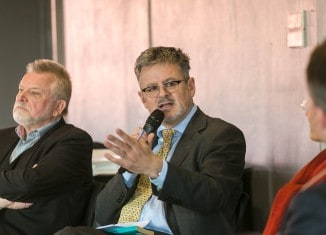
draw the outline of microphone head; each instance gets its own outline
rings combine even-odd
[[[159,126],[160,126],[164,118],[164,112],[158,109],[157,109],[153,111],[147,119],[145,124],[143,128],[144,130],[147,134],[155,132]]]

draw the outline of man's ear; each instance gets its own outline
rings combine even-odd
[[[188,86],[192,97],[194,97],[196,90],[195,81],[196,80],[192,77],[191,76],[187,82],[187,84]]]
[[[66,107],[66,101],[64,100],[58,100],[57,102],[56,100],[56,104],[55,107],[53,111],[53,116],[57,116],[61,115]]]

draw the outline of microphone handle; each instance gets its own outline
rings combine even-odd
[[[139,141],[145,132],[145,129],[142,129],[142,130],[139,134],[137,138],[137,141]]]

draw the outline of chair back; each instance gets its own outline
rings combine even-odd
[[[93,227],[94,223],[95,215],[95,205],[97,197],[101,190],[104,188],[105,184],[101,182],[94,181],[92,187],[91,192],[89,197],[87,207],[86,205],[84,216],[82,222],[82,226],[86,226]]]

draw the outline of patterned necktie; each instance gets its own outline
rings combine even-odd
[[[144,204],[145,204],[152,194],[151,183],[148,177],[144,175],[140,175],[140,178],[138,182],[137,187],[134,194],[126,205],[122,208],[119,220],[119,224],[120,223],[134,222],[139,220],[141,210]],[[163,143],[162,147],[158,150],[157,156],[164,160],[165,160],[169,152],[174,131],[173,129],[166,129],[162,131],[163,139]]]

